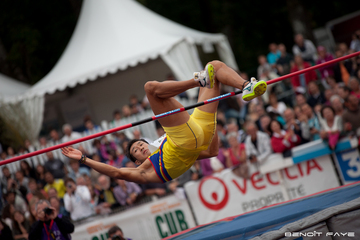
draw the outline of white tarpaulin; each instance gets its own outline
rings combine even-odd
[[[37,137],[41,128],[41,124],[44,104],[44,96],[38,96],[30,99],[26,99],[22,101],[17,101],[20,95],[30,88],[30,85],[20,82],[2,74],[0,74],[0,115],[7,123],[12,125],[14,129],[18,131],[22,137],[29,139],[31,141],[35,140]]]

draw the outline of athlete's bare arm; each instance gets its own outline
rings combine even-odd
[[[151,165],[151,161],[147,160],[137,168],[118,168],[87,158],[85,164],[90,167],[99,172],[113,178],[119,179],[123,179],[127,181],[139,183],[162,182],[157,176]],[[61,148],[63,154],[68,157],[77,160],[81,159],[82,152],[78,150],[71,147]]]

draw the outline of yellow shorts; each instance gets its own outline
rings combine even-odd
[[[187,123],[173,127],[163,127],[169,140],[164,144],[163,151],[163,158],[164,164],[169,174],[173,179],[182,174],[192,166],[199,155],[200,152],[207,149],[211,142],[216,129],[216,113],[210,113],[202,111],[197,108],[196,107]]]

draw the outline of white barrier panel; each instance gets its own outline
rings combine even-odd
[[[185,185],[185,189],[190,203],[194,212],[198,224],[204,224],[231,216],[237,215],[264,207],[273,204],[285,201],[287,196],[291,199],[293,199],[311,194],[331,188],[339,186],[339,184],[330,156],[327,155],[322,157],[307,161],[281,170],[281,175],[274,172],[261,176],[259,172],[254,172],[248,180],[236,176],[229,168],[221,172],[196,182],[190,182]],[[278,176],[282,176],[283,182],[280,181]]]
[[[98,217],[90,222],[75,227],[75,231],[72,235],[72,239],[81,240],[102,240],[107,239],[107,230],[114,225],[118,225],[124,233],[125,237],[133,239],[152,240],[160,239],[196,226],[190,209],[187,200],[180,200],[172,195],[155,201],[137,206],[125,211],[109,216]]]

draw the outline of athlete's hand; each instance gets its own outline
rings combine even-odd
[[[62,152],[62,154],[69,158],[77,160],[80,160],[82,156],[82,152],[79,150],[75,149],[71,147],[63,147],[65,148],[61,148]]]

